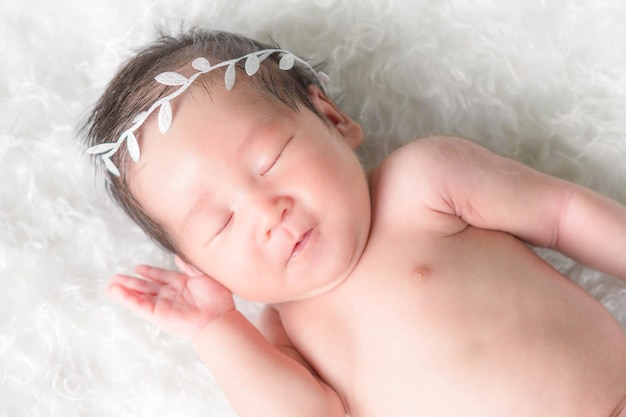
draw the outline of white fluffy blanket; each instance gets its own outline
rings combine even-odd
[[[101,296],[109,275],[117,271],[129,272],[137,261],[172,266],[171,258],[159,250],[109,201],[77,139],[75,129],[118,66],[135,49],[153,38],[157,25],[175,30],[195,25],[241,32],[265,40],[270,38],[299,54],[328,62],[332,94],[344,109],[362,123],[369,136],[364,154],[369,165],[401,142],[429,134],[459,134],[546,172],[589,186],[626,204],[626,3],[622,0],[191,0],[174,2],[165,0],[18,0],[0,4],[0,370],[0,416],[231,416],[232,412],[212,378],[188,345],[154,329]],[[626,293],[622,284],[551,253],[542,252],[549,260],[601,300],[626,329]],[[258,306],[241,300],[241,308],[254,319]]]

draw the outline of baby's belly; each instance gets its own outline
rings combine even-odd
[[[626,394],[626,337],[613,318],[598,302],[535,256],[523,243],[504,234],[468,229],[460,235],[428,243],[428,249],[421,243],[400,245],[386,257],[379,253],[377,265],[364,265],[362,276],[345,285],[346,297],[337,316],[346,332],[341,342],[351,348],[320,351],[337,353],[335,359],[349,372],[334,374],[331,362],[317,361],[314,349],[309,352],[312,361],[322,364],[319,369],[344,396],[353,416],[446,416],[573,417],[610,416]],[[413,259],[405,265],[397,259]],[[346,296],[356,291],[360,297]]]

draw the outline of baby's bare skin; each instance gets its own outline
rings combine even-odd
[[[620,412],[626,393],[626,335],[604,307],[589,295],[542,260],[522,241],[506,233],[472,227],[455,215],[417,207],[423,200],[400,205],[394,200],[393,182],[384,177],[391,168],[384,166],[371,175],[373,219],[367,247],[354,272],[340,287],[322,297],[278,306],[284,328],[293,344],[329,385],[336,389],[351,417],[382,416],[453,416],[566,417],[613,416]]]
[[[350,279],[334,292],[309,302],[279,308],[284,326],[294,344],[327,382],[337,390],[351,416],[496,416],[525,417],[548,416],[611,416],[626,394],[626,339],[622,330],[599,303],[543,262],[520,241],[507,234],[466,227],[455,217],[442,222],[442,232],[407,230],[407,224],[390,219],[376,223],[366,252]]]
[[[179,262],[184,273],[141,267],[136,271],[146,279],[115,275],[106,294],[162,328],[191,340],[240,415],[355,417],[383,416],[562,417],[614,417],[621,412],[626,394],[626,335],[602,305],[535,255],[524,242],[556,249],[593,268],[626,280],[626,207],[584,189],[537,172],[455,137],[421,139],[395,152],[366,178],[350,149],[361,142],[361,130],[318,90],[312,89],[313,102],[333,126],[326,125],[310,112],[286,113],[279,104],[215,92],[212,100],[181,101],[176,122],[165,141],[155,141],[148,125],[141,159],[133,175],[133,191],[152,217],[158,219],[177,240],[189,262]],[[235,309],[231,292],[237,289],[253,299],[273,304],[260,321],[264,336]]]

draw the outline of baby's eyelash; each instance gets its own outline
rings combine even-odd
[[[276,157],[268,167],[262,169],[260,175],[263,176],[267,174],[276,164],[282,155],[285,149],[290,142],[293,138],[293,135],[285,144],[281,150]]]
[[[228,226],[231,222],[234,216],[234,214],[232,211],[229,216],[225,222],[219,230],[217,231],[216,236],[217,236],[223,232]]]
[[[268,166],[262,169],[260,175],[263,176],[267,174],[275,165],[279,159],[282,154],[282,149],[281,151]]]

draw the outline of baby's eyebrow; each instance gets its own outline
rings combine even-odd
[[[188,226],[188,223],[200,212],[209,205],[209,203],[211,200],[211,196],[205,192],[200,195],[195,201],[193,205],[187,212],[181,224],[181,230],[185,231]]]
[[[251,143],[255,141],[255,139],[262,135],[259,134],[259,129],[254,125],[249,131],[244,140],[237,146],[236,151],[236,155],[242,156],[245,151],[249,148]]]

